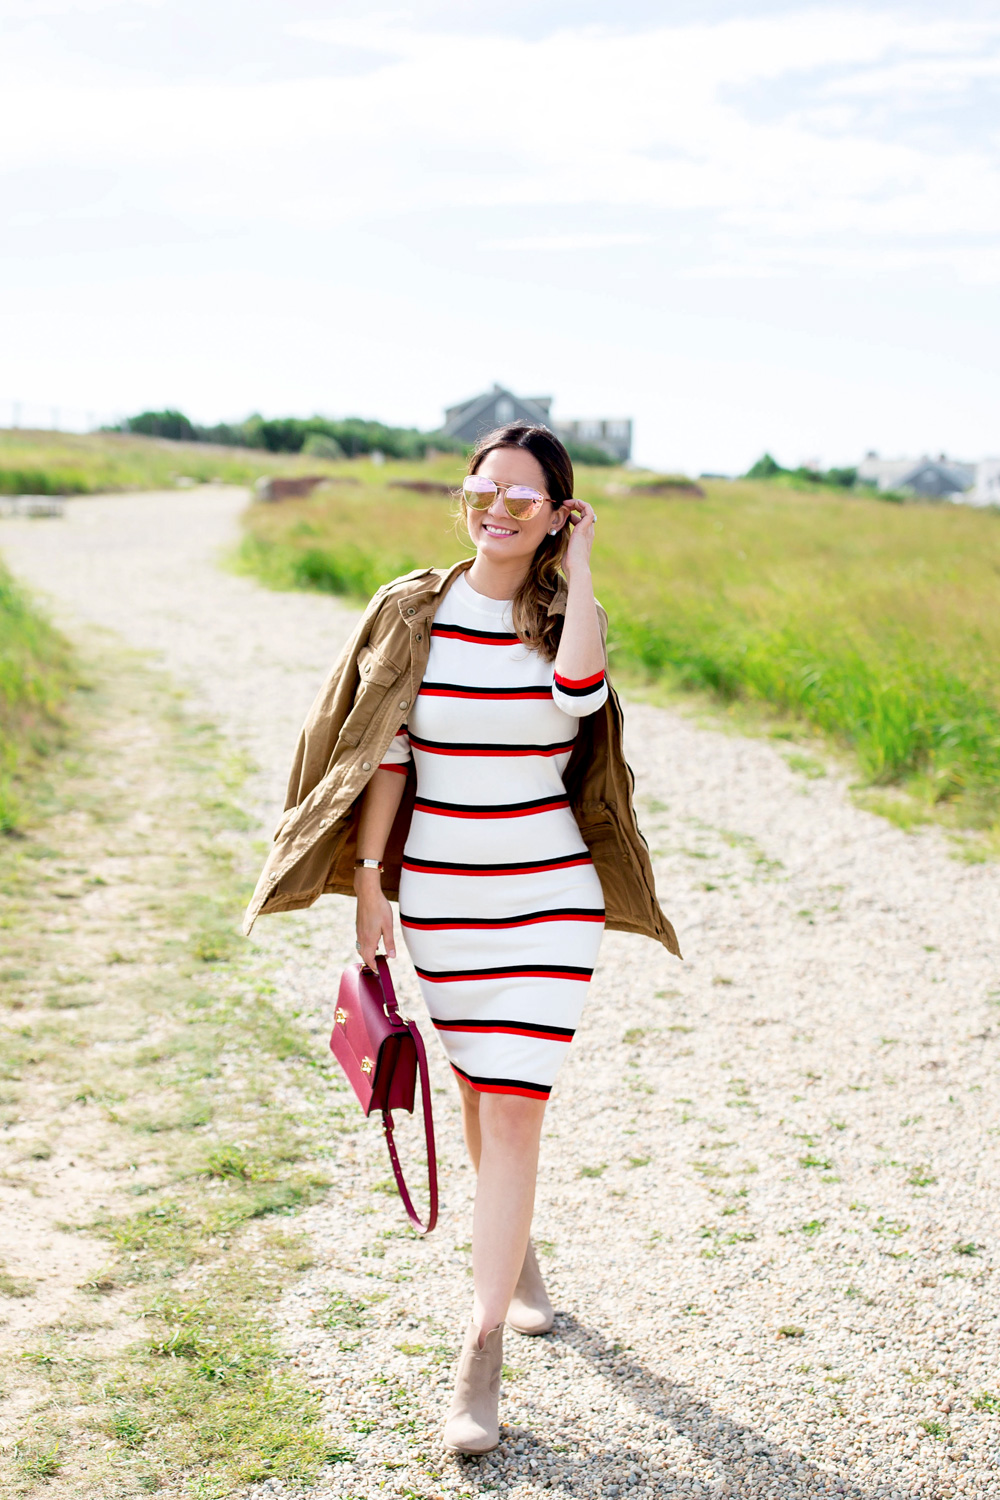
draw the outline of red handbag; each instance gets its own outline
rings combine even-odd
[[[350,1082],[366,1115],[381,1109],[386,1142],[395,1179],[406,1213],[420,1234],[429,1233],[436,1224],[438,1209],[437,1173],[428,1070],[424,1045],[416,1025],[400,1015],[386,957],[376,956],[377,972],[356,961],[342,972],[330,1047]],[[426,1226],[418,1218],[402,1173],[393,1136],[392,1109],[414,1110],[417,1068],[420,1072],[423,1113],[428,1158],[429,1210]]]

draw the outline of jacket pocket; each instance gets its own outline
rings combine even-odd
[[[356,747],[367,731],[377,710],[383,701],[388,690],[400,677],[402,669],[390,661],[369,644],[359,651],[357,668],[359,679],[353,705],[344,722],[337,742],[338,746]],[[337,759],[335,749],[331,764]]]
[[[620,920],[624,916],[637,916],[645,903],[640,900],[633,859],[623,832],[613,814],[601,803],[591,804],[592,816],[577,819],[581,835],[590,853],[603,890],[607,920]]]

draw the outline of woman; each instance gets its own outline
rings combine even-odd
[[[419,572],[380,590],[307,720],[292,773],[286,811],[248,915],[309,904],[321,890],[343,890],[352,857],[359,954],[373,968],[379,943],[396,955],[390,895],[398,895],[402,928],[430,1015],[457,1077],[467,1146],[478,1175],[472,1238],[474,1298],[444,1442],[463,1453],[484,1453],[499,1443],[498,1404],[504,1323],[529,1336],[549,1331],[554,1317],[529,1237],[544,1108],[579,1018],[605,924],[654,936],[677,954],[676,937],[656,903],[648,855],[631,810],[631,775],[622,757],[620,712],[605,679],[605,618],[594,598],[589,565],[596,520],[592,506],[573,498],[573,468],[564,446],[545,428],[513,423],[484,437],[471,459],[460,502],[476,557],[447,572]]]

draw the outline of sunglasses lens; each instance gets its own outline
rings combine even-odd
[[[478,475],[469,475],[463,482],[463,492],[466,504],[475,509],[488,509],[495,498],[497,492],[495,484],[490,480]]]
[[[512,517],[518,519],[528,519],[536,515],[545,498],[535,489],[522,486],[510,486],[506,493],[506,507]]]

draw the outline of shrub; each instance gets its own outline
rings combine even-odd
[[[331,460],[342,460],[345,456],[343,449],[336,439],[325,433],[312,432],[305,439],[302,449],[303,454]]]
[[[32,762],[50,749],[60,725],[59,708],[68,683],[68,649],[64,641],[0,563],[0,832],[11,832],[17,825],[21,807],[21,786]]]

